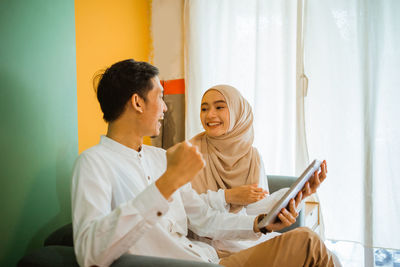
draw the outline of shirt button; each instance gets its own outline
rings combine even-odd
[[[149,175],[147,178],[149,181],[151,179]]]
[[[157,214],[157,216],[161,216],[162,214],[162,212],[158,211]]]
[[[207,261],[211,263],[212,262],[211,259],[207,259],[209,260]]]
[[[141,158],[143,156],[140,154],[138,154],[138,157]]]
[[[190,243],[189,246],[191,249],[193,247]]]

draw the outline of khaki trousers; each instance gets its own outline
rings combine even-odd
[[[300,227],[257,245],[222,258],[219,263],[220,265],[228,267],[256,267],[260,266],[271,267],[298,267],[303,266],[307,267],[314,266],[325,266],[334,267],[333,256],[325,246],[323,242],[316,233],[305,227]]]

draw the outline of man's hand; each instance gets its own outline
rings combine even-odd
[[[308,181],[307,181],[302,190],[303,195],[303,199],[315,193],[322,182],[326,179],[327,175],[327,164],[325,160],[324,160],[321,165],[321,171],[319,172],[317,171],[315,172],[313,177]]]
[[[295,222],[298,215],[297,208],[299,204],[300,204],[302,200],[316,192],[321,183],[326,179],[327,175],[327,164],[325,160],[321,164],[321,172],[316,171],[313,177],[306,183],[301,191],[297,195],[295,201],[293,198],[289,203],[289,211],[285,207],[278,215],[279,221],[270,225],[266,226],[267,231],[276,231],[282,229],[291,225]],[[254,227],[255,232],[261,231],[258,228],[257,223],[255,220]]]
[[[250,185],[244,185],[229,189],[225,189],[225,196],[226,202],[230,204],[247,205],[262,199],[269,193],[263,189],[257,186],[257,184],[252,184]]]
[[[204,159],[196,146],[193,146],[189,141],[185,141],[175,145],[167,150],[166,154],[167,158],[167,169],[165,173],[156,181],[156,185],[165,198],[167,199],[179,188],[185,184],[191,181],[197,174],[205,165]]]
[[[299,214],[298,215],[297,209],[301,202],[302,198],[302,192],[300,191],[297,195],[295,199],[291,199],[289,202],[288,209],[284,208],[281,211],[278,215],[278,220],[275,222],[266,226],[266,228],[268,232],[280,230],[289,226],[296,222],[296,218],[297,218]],[[257,221],[258,217],[255,219],[254,230],[256,232],[260,232]]]

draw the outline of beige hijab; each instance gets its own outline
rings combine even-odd
[[[231,86],[227,85],[217,85],[207,90],[204,94],[211,90],[217,90],[224,96],[229,110],[230,124],[227,133],[218,137],[210,137],[204,132],[200,133],[191,140],[193,144],[198,146],[206,162],[206,167],[196,176],[192,182],[192,186],[199,194],[204,193],[208,190],[216,191],[219,189],[228,189],[243,185],[258,183],[260,174],[260,157],[257,150],[252,145],[254,137],[253,122],[253,116],[251,106],[242,96],[238,90]],[[242,205],[231,205],[230,212],[237,212],[241,210]]]

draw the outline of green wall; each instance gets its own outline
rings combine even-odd
[[[0,0],[0,114],[1,118],[0,139],[0,215],[0,266],[14,266],[22,255],[42,245],[44,239],[51,231],[70,221],[70,175],[73,162],[78,154],[76,78],[75,47],[74,0]]]

